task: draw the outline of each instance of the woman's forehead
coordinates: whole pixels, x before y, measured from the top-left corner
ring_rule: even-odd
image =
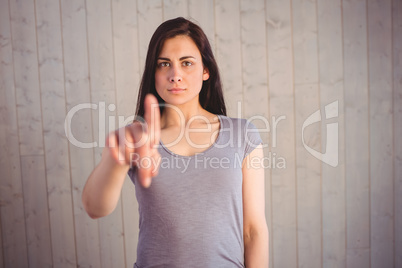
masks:
[[[164,57],[164,58],[169,56],[179,56],[177,57],[189,56],[200,57],[201,55],[199,50],[192,38],[188,36],[184,35],[179,35],[172,38],[167,39],[164,43],[160,52],[159,57]]]

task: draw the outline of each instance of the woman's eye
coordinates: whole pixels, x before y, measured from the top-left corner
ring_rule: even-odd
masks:
[[[166,62],[161,62],[160,64],[159,62],[159,67],[169,67],[170,65],[170,63]]]
[[[191,66],[192,64],[193,63],[189,61],[185,61],[181,64],[184,66]]]

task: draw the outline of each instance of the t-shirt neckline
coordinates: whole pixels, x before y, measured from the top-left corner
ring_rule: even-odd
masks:
[[[197,155],[201,155],[206,153],[214,148],[218,142],[221,137],[221,135],[223,127],[223,121],[221,117],[221,116],[223,116],[218,114],[217,116],[219,120],[220,125],[219,126],[218,136],[212,144],[212,145],[208,147],[208,148],[201,152],[196,153],[192,155],[188,156],[177,154],[172,151],[165,146],[162,141],[161,139],[160,142],[159,142],[162,148],[168,153],[176,157],[185,158],[193,158],[197,156]]]

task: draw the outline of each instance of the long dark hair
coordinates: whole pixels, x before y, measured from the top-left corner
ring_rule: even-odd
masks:
[[[226,107],[224,102],[222,86],[218,68],[208,39],[202,29],[197,25],[182,17],[178,17],[164,22],[157,28],[152,37],[149,44],[144,70],[138,96],[136,114],[138,116],[143,117],[145,112],[144,105],[145,96],[150,93],[156,96],[160,104],[166,103],[158,94],[155,87],[155,74],[157,63],[157,59],[166,40],[179,35],[189,36],[195,43],[199,50],[202,57],[203,66],[209,70],[209,79],[203,82],[202,88],[199,95],[199,101],[201,106],[206,110],[212,113],[217,114],[226,115]],[[163,104],[160,107],[161,114],[163,111]]]

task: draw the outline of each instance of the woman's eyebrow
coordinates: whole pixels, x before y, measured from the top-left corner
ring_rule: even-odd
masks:
[[[195,57],[191,56],[184,56],[179,59],[180,60],[184,60],[190,58],[195,59]],[[171,61],[169,58],[162,57],[158,57],[158,60]]]
[[[195,57],[191,56],[184,56],[180,58],[180,60],[184,60],[190,58],[195,59]]]
[[[170,59],[169,58],[159,57],[158,56],[158,60],[170,61]]]

